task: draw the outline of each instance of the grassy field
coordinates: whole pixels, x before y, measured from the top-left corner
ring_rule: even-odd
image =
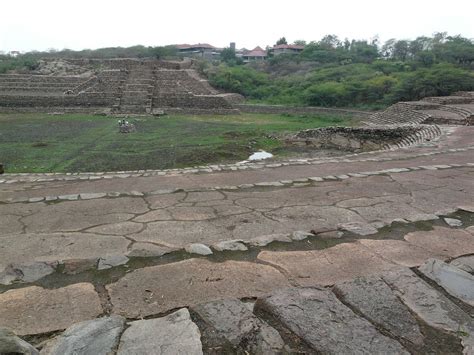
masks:
[[[0,114],[0,163],[4,164],[7,172],[74,172],[155,169],[163,169],[221,162],[228,162],[246,159],[254,151],[262,149],[284,155],[285,151],[283,142],[273,137],[304,129],[336,125],[353,125],[350,118],[331,115],[306,115],[248,114],[224,116],[192,116],[132,117],[127,120],[135,125],[138,132],[127,134],[118,133],[118,118],[79,114],[52,115],[44,114]]]

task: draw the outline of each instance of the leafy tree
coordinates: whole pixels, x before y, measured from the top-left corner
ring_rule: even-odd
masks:
[[[276,45],[286,45],[288,44],[286,39],[285,37],[281,37],[276,43]]]
[[[295,45],[304,46],[305,46],[307,42],[304,40],[295,40],[293,44]]]

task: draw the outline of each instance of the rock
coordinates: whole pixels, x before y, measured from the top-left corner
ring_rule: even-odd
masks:
[[[471,274],[473,274],[474,272],[474,255],[470,255],[472,256],[466,256],[457,258],[451,261],[450,264],[454,266]]]
[[[306,239],[310,237],[314,237],[315,235],[312,233],[307,232],[303,231],[294,231],[291,236],[291,240],[296,241],[301,241]]]
[[[256,303],[256,309],[265,312],[279,321],[286,327],[300,337],[312,348],[319,353],[330,354],[383,354],[409,354],[399,343],[379,333],[373,325],[366,320],[358,316],[338,300],[334,294],[327,289],[316,287],[311,288],[293,288],[280,290],[268,296],[258,299]]]
[[[7,326],[20,335],[29,335],[45,333],[64,329],[75,323],[97,317],[103,312],[98,294],[96,293],[92,284],[86,283],[79,283],[64,287],[50,290],[35,286],[28,287],[10,290],[0,294],[0,326]]]
[[[226,241],[222,241],[217,243],[212,246],[215,250],[220,251],[247,251],[248,249],[245,245],[241,240],[230,240]]]
[[[460,337],[466,354],[474,349],[474,327],[471,317],[464,312],[456,305],[440,292],[434,289],[408,269],[403,269],[383,274],[382,277],[396,294],[408,308],[431,327],[452,333]]]
[[[66,274],[73,275],[81,273],[92,269],[96,269],[98,262],[98,258],[93,258],[89,259],[74,259],[64,260],[61,262],[63,266],[63,270],[62,272]]]
[[[273,242],[291,242],[291,240],[288,236],[287,234],[272,234],[268,235],[265,235],[253,238],[246,244],[248,244],[252,246],[256,246],[260,247],[265,246]]]
[[[155,244],[143,242],[137,242],[132,245],[131,250],[127,254],[128,257],[159,257],[173,252],[179,249],[173,248],[163,246],[159,246]]]
[[[134,321],[130,323],[130,327],[124,332],[121,338],[117,355],[168,354],[185,354],[187,355],[202,354],[202,348],[199,329],[191,320],[188,310],[183,308],[165,317],[155,319]]]
[[[95,199],[102,198],[107,196],[107,193],[81,193],[80,196],[81,199],[84,200]]]
[[[0,354],[16,354],[35,355],[39,355],[38,350],[31,345],[14,334],[14,332],[9,329],[4,327],[0,327]]]
[[[79,197],[79,195],[77,194],[68,194],[66,195],[62,195],[58,196],[58,199],[62,200],[66,200],[73,201],[78,199]]]
[[[266,323],[257,318],[247,307],[244,303],[237,299],[225,299],[195,306],[191,309],[197,313],[204,322],[212,328],[214,333],[226,339],[235,348],[239,347],[246,352],[256,354],[264,354],[277,353],[282,350],[284,346],[284,342],[277,331]]]
[[[459,209],[465,211],[469,212],[474,213],[474,205],[464,205],[462,206],[458,206]]]
[[[66,329],[66,331],[50,342],[41,350],[41,355],[62,355],[66,354],[85,355],[93,354],[96,355],[106,355],[112,353],[118,344],[120,336],[125,326],[125,318],[115,315],[78,323]]]
[[[298,285],[302,286],[325,285],[332,285],[336,282],[350,280],[359,276],[366,276],[383,272],[392,269],[396,266],[372,253],[362,246],[356,243],[342,243],[332,247],[321,250],[276,252],[270,251],[263,251],[257,256],[258,260],[273,265],[280,270],[284,270]]]
[[[190,244],[185,247],[185,251],[189,253],[203,255],[209,255],[213,254],[212,250],[207,246],[203,244],[197,243],[193,243],[195,244]]]
[[[472,306],[474,306],[474,276],[453,266],[436,259],[430,259],[418,268],[422,273],[442,287],[450,294],[455,297]]]
[[[280,187],[285,185],[280,182],[276,182],[278,181],[274,182],[265,182],[255,183],[254,185],[258,187]]]
[[[55,272],[55,267],[58,263],[34,262],[36,263],[24,264],[12,264],[7,267],[3,272],[0,272],[0,284],[7,285],[14,283],[27,283],[36,281],[46,276]]]
[[[363,236],[375,234],[378,232],[377,228],[376,228],[369,224],[360,222],[350,222],[348,223],[338,224],[338,229],[343,230],[359,235]]]
[[[454,227],[459,227],[463,225],[462,221],[458,219],[450,218],[444,218],[444,220],[449,226]]]
[[[339,239],[343,237],[344,235],[344,233],[340,231],[330,231],[326,232],[319,232],[315,235],[319,238],[317,239]]]
[[[126,236],[140,231],[143,229],[143,225],[140,223],[125,221],[126,222],[112,223],[90,228],[90,229],[86,230],[91,233],[110,235],[119,235]]]
[[[283,275],[273,267],[247,262],[228,261],[220,263],[211,262],[204,259],[191,259],[183,261],[139,269],[127,274],[115,283],[106,286],[115,312],[130,318],[136,318],[164,312],[178,308],[230,297],[242,298],[247,297],[258,297],[280,287],[288,287],[289,283]]]
[[[350,282],[338,283],[334,286],[334,291],[344,303],[350,305],[352,309],[355,309],[373,323],[387,331],[396,338],[401,338],[415,344],[419,345],[423,343],[423,336],[419,328],[416,320],[405,305],[398,299],[384,281],[378,277],[372,277],[368,278],[358,278]]]
[[[430,231],[418,231],[406,234],[404,238],[406,241],[438,255],[452,257],[456,257],[472,253],[474,253],[474,245],[472,235],[465,231],[458,229],[453,229],[441,227],[434,227],[434,229]]]
[[[111,255],[113,256],[108,256],[103,258],[99,258],[99,260],[97,268],[99,270],[103,270],[122,265],[126,264],[129,260],[128,256],[122,255]]]
[[[381,240],[369,239],[361,239],[356,242],[361,244],[373,253],[379,256],[385,260],[388,260],[401,266],[410,267],[418,266],[427,260],[432,257],[437,257],[438,255],[416,246],[401,240],[395,240],[385,239]]]

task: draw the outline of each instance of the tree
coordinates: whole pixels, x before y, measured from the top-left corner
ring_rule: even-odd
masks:
[[[294,43],[294,45],[305,46],[306,46],[306,41],[304,40],[295,40]]]
[[[276,45],[286,45],[288,44],[286,39],[285,37],[281,37],[276,43]]]
[[[225,48],[224,48],[221,53],[221,60],[227,63],[236,62],[234,61],[238,58],[235,55],[235,49],[229,47]]]
[[[335,35],[325,35],[319,42],[320,46],[327,49],[334,49],[340,47],[342,44],[338,37]]]

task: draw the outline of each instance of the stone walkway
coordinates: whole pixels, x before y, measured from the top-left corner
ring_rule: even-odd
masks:
[[[0,176],[0,326],[8,328],[47,354],[81,354],[218,353],[278,353],[296,351],[307,353],[473,353],[474,305],[474,190],[473,127],[447,127],[439,140],[415,147],[322,159],[303,159],[244,165],[215,166],[181,170],[70,175],[4,175]],[[0,327],[0,354],[7,339],[21,350],[29,345]]]

